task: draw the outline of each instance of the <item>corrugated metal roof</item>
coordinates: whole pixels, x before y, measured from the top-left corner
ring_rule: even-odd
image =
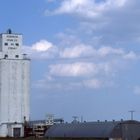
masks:
[[[48,137],[57,137],[57,138],[62,137],[66,137],[81,138],[79,137],[83,138],[85,137],[86,138],[92,137],[101,138],[106,138],[110,136],[113,131],[113,129],[121,122],[87,122],[85,123],[77,123],[71,124],[73,123],[58,124],[53,126],[46,132],[45,136]]]

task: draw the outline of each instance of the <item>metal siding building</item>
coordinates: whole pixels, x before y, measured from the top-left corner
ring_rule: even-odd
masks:
[[[27,122],[29,119],[29,96],[30,76],[30,60],[24,57],[21,52],[22,40],[22,35],[20,34],[12,34],[10,30],[7,31],[9,32],[0,35],[0,137],[5,137],[7,136],[12,137],[17,136],[15,137],[20,137],[24,136],[24,129],[23,125],[26,118]]]
[[[120,121],[115,122],[114,121],[110,122],[96,122],[78,123],[74,124],[70,123],[60,124],[54,125],[47,130],[44,136],[50,140],[65,140],[63,139],[69,140],[73,139],[74,140],[140,140],[140,122],[134,121]]]

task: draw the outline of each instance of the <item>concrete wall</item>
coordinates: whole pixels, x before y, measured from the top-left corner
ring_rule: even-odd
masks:
[[[0,34],[0,137],[11,136],[13,136],[13,129],[20,128],[23,130],[23,124],[26,117],[27,122],[29,119],[29,108],[30,78],[30,60],[25,58],[24,57],[21,52],[22,42],[22,35],[20,34],[16,34],[11,32],[7,32],[7,33]],[[23,133],[21,133],[21,136],[23,136]],[[19,125],[20,123],[20,126],[16,126]]]
[[[7,54],[8,56],[8,58],[13,59],[15,58],[15,55],[19,55],[19,57],[22,57],[21,53],[22,41],[22,35],[20,34],[1,34],[1,41],[0,39],[1,44],[0,49],[3,53],[4,55]]]
[[[14,137],[14,128],[20,128],[20,137],[23,137],[24,135],[24,128],[22,124],[9,124],[7,125],[8,131],[7,135],[10,137]]]
[[[15,60],[5,59],[1,59],[0,62],[0,119],[2,135],[4,131],[5,131],[5,134],[1,136],[3,136],[7,135],[5,129],[5,127],[1,124],[10,123],[15,123],[13,122],[20,123],[24,123],[24,118],[26,117],[27,122],[29,119],[29,96],[30,78],[30,61],[28,60]]]
[[[7,125],[5,124],[1,124],[0,127],[0,137],[7,137],[8,133]]]
[[[26,60],[9,60],[3,59],[1,60],[0,61],[0,113],[0,123],[17,122],[23,123],[24,121],[24,115],[28,121],[29,119],[29,83],[30,71],[29,69],[30,61]]]

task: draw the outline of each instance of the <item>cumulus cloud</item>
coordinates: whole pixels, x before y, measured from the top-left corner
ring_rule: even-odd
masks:
[[[59,56],[62,58],[70,58],[68,59],[75,58],[92,58],[97,59],[108,58],[109,56],[116,57],[118,56],[119,57],[122,59],[138,59],[139,57],[140,56],[136,54],[136,53],[132,51],[128,51],[128,52],[121,48],[114,48],[110,46],[102,46],[98,48],[95,48],[92,46],[80,43],[80,44],[73,45],[72,47],[68,47],[64,48],[59,52]]]
[[[140,35],[140,28],[139,23],[140,25],[140,20],[136,17],[140,16],[139,8],[140,2],[135,0],[103,0],[99,1],[93,0],[62,0],[59,5],[60,6],[56,7],[51,11],[50,10],[48,14],[56,15],[67,14],[71,15],[76,16],[76,21],[79,22],[79,26],[73,29],[79,37],[83,35],[84,32],[85,39],[82,40],[86,40],[90,41],[86,38],[97,38],[101,36],[99,43],[103,45],[108,45],[119,46],[121,43],[125,46],[129,44],[123,44],[124,42],[127,43],[134,41],[133,42],[137,41]]]
[[[76,63],[64,64],[57,64],[51,65],[49,66],[50,70],[50,74],[56,76],[65,76],[69,77],[73,76],[71,77],[80,76],[87,76],[93,74],[91,75],[95,75],[98,72],[96,64],[87,62],[74,62]]]
[[[46,40],[41,40],[37,42],[30,46],[24,46],[23,48],[23,52],[28,54],[32,59],[46,59],[53,58],[55,57],[57,53],[57,49],[55,45],[52,43]]]
[[[131,51],[125,51],[124,49],[120,48],[114,48],[110,46],[102,46],[98,48],[96,48],[93,46],[86,44],[82,43],[70,44],[68,46],[64,47],[58,46],[46,40],[41,40],[37,42],[30,46],[24,46],[23,48],[23,52],[27,54],[33,59],[56,59],[54,58],[61,59],[73,59],[73,60],[78,58],[81,59],[85,59],[87,60],[93,58],[97,60],[98,59],[100,59],[102,61],[101,59],[107,58],[111,56],[112,58],[114,57],[127,60],[136,60],[140,58],[138,54],[135,53],[137,52]]]
[[[103,61],[103,60],[98,62],[94,62],[94,59],[92,63],[91,59],[90,61],[86,61],[82,60],[83,61],[72,62],[62,63],[49,65],[49,73],[51,76],[66,77],[89,77],[93,76],[96,77],[104,76],[102,77],[109,76],[113,76],[113,73],[122,69],[122,60],[117,60],[119,61],[113,60]]]
[[[59,7],[53,11],[52,10],[52,14],[61,14],[65,13],[70,14],[75,14],[86,17],[93,17],[100,16],[103,12],[111,9],[123,7],[127,0],[109,0],[98,2],[97,2],[94,0],[63,0],[60,5],[60,7]],[[46,14],[48,14],[48,10],[47,9]]]
[[[53,58],[56,59],[57,57],[57,63],[52,61],[52,63],[47,65],[47,69],[46,76],[42,79],[38,81],[37,80],[36,87],[43,88],[52,89],[50,88],[60,89],[60,90],[65,88],[67,90],[75,89],[79,89],[83,87],[91,89],[100,89],[106,87],[112,86],[113,81],[111,79],[116,76],[116,73],[123,69],[127,69],[128,63],[128,61],[130,65],[130,60],[134,60],[134,61],[138,60],[139,56],[137,56],[135,52],[130,51],[130,52],[125,51],[122,49],[118,48],[118,49],[110,47],[109,47],[93,48],[91,46],[87,46],[87,47],[83,45],[79,45],[81,46],[77,46],[70,48],[71,47],[61,49],[56,51],[60,51],[58,56]]]
[[[70,0],[61,0],[57,6],[57,0],[49,0],[50,3],[56,2],[54,7],[51,7],[52,11],[48,9],[46,11],[46,15],[59,15],[64,14],[71,15],[76,18],[76,21],[78,26],[74,25],[72,29],[67,28],[67,30],[61,32],[56,35],[59,43],[55,44],[47,40],[42,40],[30,46],[28,50],[33,58],[40,59],[54,59],[47,66],[46,75],[40,80],[36,82],[36,86],[41,88],[54,89],[75,89],[84,87],[91,89],[98,89],[114,85],[114,78],[119,77],[120,71],[125,70],[132,65],[131,64],[136,61],[140,59],[138,52],[132,48],[139,47],[140,27],[140,21],[138,18],[140,15],[139,8],[140,2],[133,0]],[[139,95],[140,91],[139,86],[134,88],[134,92]],[[137,42],[136,46],[132,44]]]
[[[32,45],[31,50],[39,52],[47,51],[49,49],[53,47],[53,44],[52,43],[47,41],[48,40],[42,40]]]
[[[108,47],[103,47],[99,48],[98,53],[100,56],[106,56],[111,54],[112,55],[123,55],[124,53],[123,49],[119,48],[114,48],[110,47],[106,46]]]
[[[134,61],[139,59],[139,56],[133,51],[125,51],[124,49],[120,48],[114,48],[110,46],[101,46],[98,48],[94,48],[96,47],[86,44],[82,43],[70,44],[68,46],[64,47],[58,46],[46,40],[42,40],[38,42],[37,42],[30,46],[31,47],[27,46],[24,48],[27,52],[34,59],[52,59],[51,63],[45,65],[47,65],[46,75],[41,80],[37,81],[34,85],[39,88],[46,88],[50,90],[50,89],[54,88],[58,89],[62,89],[65,87],[66,90],[70,89],[70,90],[75,88],[79,89],[82,87],[92,89],[98,89],[106,87],[108,87],[112,81],[105,79],[111,79],[115,76],[116,72],[121,70],[123,68],[121,67],[126,68],[126,67],[125,63],[130,61],[127,60],[134,60]],[[77,79],[76,81],[74,80]]]
[[[86,57],[92,56],[95,52],[94,48],[90,46],[82,44],[78,44],[78,45],[72,47],[64,48],[60,53],[60,57],[65,58],[74,58],[85,57],[88,56]]]
[[[123,56],[125,60],[126,59],[133,60],[135,59],[139,59],[140,57],[140,56],[135,53],[132,51],[131,51]]]

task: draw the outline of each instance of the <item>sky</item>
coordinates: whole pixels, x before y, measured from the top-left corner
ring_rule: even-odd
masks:
[[[134,119],[140,120],[140,18],[140,1],[136,0],[29,0],[20,1],[18,0],[1,0],[0,9],[0,32],[3,33],[10,27],[14,33],[19,33],[23,34],[23,41],[22,52],[27,53],[31,60],[31,76],[30,111],[30,120],[45,119],[47,114],[53,114],[57,118],[64,118],[65,121],[72,121],[72,116],[77,116],[85,121],[130,119],[130,112],[128,111],[134,110]]]

